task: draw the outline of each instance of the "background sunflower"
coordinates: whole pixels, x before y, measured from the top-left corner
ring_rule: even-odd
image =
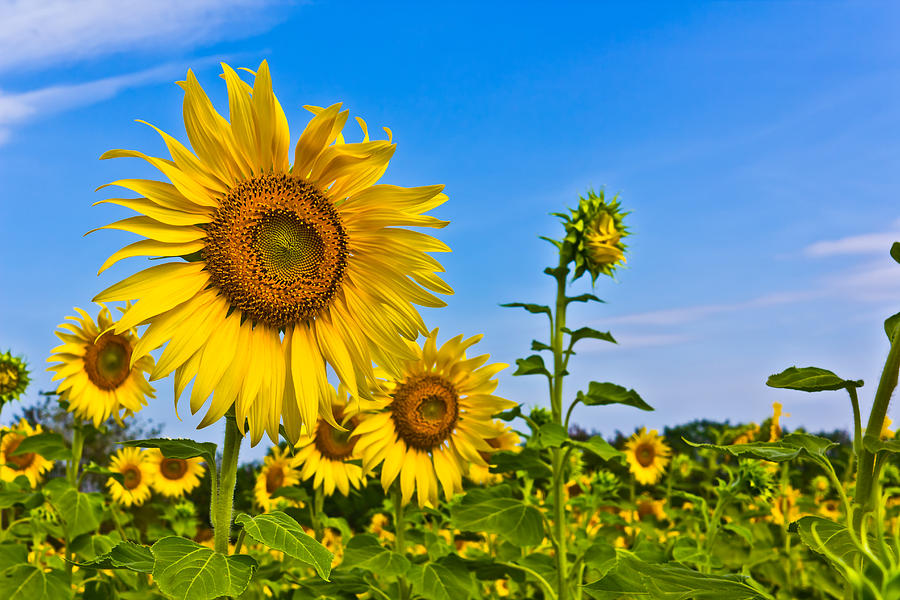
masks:
[[[271,449],[271,454],[265,457],[262,468],[257,476],[254,488],[254,500],[256,505],[265,512],[284,506],[291,505],[293,501],[286,498],[275,498],[271,495],[281,487],[286,487],[298,484],[300,480],[299,472],[297,468],[298,464],[296,457],[288,455],[286,450],[276,446]]]
[[[154,448],[146,450],[146,460],[152,468],[153,474],[151,481],[151,486],[153,490],[167,497],[180,497],[196,488],[205,474],[202,458],[181,459],[165,457],[160,450]]]
[[[25,475],[32,487],[37,487],[45,473],[52,468],[53,462],[36,453],[30,452],[16,455],[12,455],[24,439],[43,432],[41,425],[32,426],[24,418],[12,428],[0,428],[0,471],[0,480],[7,481],[14,481],[17,477]]]
[[[638,482],[647,485],[651,485],[657,482],[664,472],[666,466],[670,461],[671,450],[662,437],[658,435],[657,429],[648,432],[642,427],[626,444],[626,459],[631,471]]]
[[[344,495],[348,495],[351,487],[358,489],[363,479],[362,467],[347,461],[359,458],[355,450],[357,438],[352,436],[353,430],[358,422],[353,410],[349,409],[346,404],[335,397],[333,405],[333,421],[343,426],[344,430],[337,429],[323,418],[318,419],[314,434],[303,439],[297,444],[295,457],[303,480],[313,479],[314,488],[322,488],[328,497],[337,489]]]
[[[149,459],[149,453],[138,448],[130,447],[124,447],[113,455],[110,462],[109,469],[114,472],[122,475],[123,479],[122,483],[111,477],[107,481],[107,486],[114,501],[125,506],[142,505],[151,495],[151,487],[155,474],[155,470]]]

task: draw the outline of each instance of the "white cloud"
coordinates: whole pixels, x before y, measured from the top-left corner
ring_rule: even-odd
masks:
[[[886,254],[894,242],[900,240],[900,232],[885,232],[883,233],[872,233],[842,238],[835,240],[827,240],[816,242],[804,248],[803,252],[806,256],[815,257],[822,257],[853,254],[874,254],[881,253]]]
[[[291,2],[275,0],[41,0],[0,0],[0,72],[15,70],[19,72],[44,66],[66,64],[123,51],[192,48],[224,38],[232,39],[260,33],[285,16],[285,11],[277,9]]]

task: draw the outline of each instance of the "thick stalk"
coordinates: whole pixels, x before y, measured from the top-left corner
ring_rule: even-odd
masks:
[[[233,409],[225,416],[225,434],[223,446],[223,454],[218,477],[218,491],[216,501],[214,524],[214,538],[216,551],[227,555],[231,531],[233,505],[239,450],[243,438],[237,426]]]
[[[568,585],[567,544],[568,531],[563,490],[565,465],[562,447],[551,449],[553,472],[553,481],[554,529],[557,545],[556,551],[557,575],[557,600],[569,600]],[[554,364],[551,408],[554,423],[563,425],[562,398],[565,367],[563,349],[563,331],[566,321],[566,278],[569,271],[561,258],[560,271],[556,274],[557,290],[551,345],[554,357]]]
[[[395,537],[394,546],[394,551],[402,556],[405,556],[405,530],[406,526],[405,522],[404,507],[402,503],[402,495],[398,480],[394,485],[393,490],[394,520]],[[400,596],[400,600],[408,600],[410,593],[410,587],[403,574],[398,576],[398,585]]]
[[[872,436],[877,439],[879,438],[892,394],[897,385],[900,366],[900,335],[896,335],[892,338],[891,345],[879,383],[863,439],[867,436]],[[857,486],[855,496],[855,504],[862,509],[854,515],[859,519],[872,508],[872,494],[875,456],[860,443],[860,451],[857,474]],[[858,519],[855,525],[859,525]]]
[[[67,477],[70,484],[77,489],[80,483],[78,475],[79,475],[80,465],[83,450],[84,436],[82,426],[76,422],[73,430],[72,453],[72,458],[68,464],[67,473]]]
[[[315,487],[313,492],[314,496],[313,503],[313,527],[316,540],[321,542],[323,539],[323,532],[322,517],[324,502],[324,495],[321,487]]]

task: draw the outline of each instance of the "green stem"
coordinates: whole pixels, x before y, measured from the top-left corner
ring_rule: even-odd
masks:
[[[218,478],[219,486],[215,508],[214,531],[215,551],[227,555],[231,531],[233,504],[239,451],[243,437],[238,429],[233,408],[225,416],[225,435],[223,447],[223,454]]]
[[[394,551],[402,556],[405,556],[405,522],[404,507],[402,503],[402,496],[398,480],[393,487],[394,523],[395,534]],[[398,575],[398,584],[400,595],[400,600],[408,600],[410,593],[409,585],[404,575]]]
[[[313,527],[316,540],[321,542],[323,538],[323,532],[322,517],[324,502],[324,496],[321,487],[315,487],[313,493]]]
[[[567,539],[568,531],[563,490],[564,484],[565,458],[561,448],[551,449],[553,481],[554,528],[557,545],[556,559],[557,567],[557,600],[569,600],[567,553]],[[565,261],[561,256],[558,274],[556,274],[557,286],[556,302],[552,328],[551,346],[554,357],[554,364],[551,406],[553,421],[563,426],[562,404],[565,363],[563,348],[563,333],[566,323],[566,279],[568,272]]]
[[[503,562],[499,562],[496,564],[519,570],[532,576],[541,586],[546,591],[548,599],[555,600],[558,598],[551,585],[537,572],[531,569],[515,563]]]
[[[84,437],[82,425],[76,423],[73,430],[72,453],[72,458],[67,466],[67,476],[71,485],[77,489],[79,488],[80,482],[79,478],[80,464],[83,451]]]
[[[895,335],[892,339],[890,349],[880,379],[864,436],[872,436],[877,439],[879,438],[892,394],[897,385],[900,368],[900,335]],[[859,527],[859,519],[872,508],[872,498],[874,467],[875,456],[861,442],[859,455],[855,504],[862,509],[855,514],[857,521],[854,526]]]
[[[855,386],[849,385],[846,389],[850,397],[853,411],[854,421],[854,435],[852,444],[854,452],[857,457],[859,456],[862,444],[861,416],[857,391]]]

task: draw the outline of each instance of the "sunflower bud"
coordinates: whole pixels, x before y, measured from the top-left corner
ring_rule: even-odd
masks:
[[[26,389],[30,381],[29,374],[26,364],[22,358],[13,356],[10,351],[4,353],[0,353],[0,408],[7,402],[19,399]]]
[[[578,209],[570,209],[570,215],[558,214],[563,220],[566,230],[566,234],[561,249],[564,260],[575,262],[574,280],[580,278],[586,271],[590,273],[593,284],[600,274],[612,276],[617,266],[626,262],[624,253],[627,247],[621,240],[629,234],[623,223],[623,217],[629,213],[620,211],[620,205],[615,196],[609,203],[605,199],[603,190],[598,194],[591,189],[585,197],[579,197]]]

